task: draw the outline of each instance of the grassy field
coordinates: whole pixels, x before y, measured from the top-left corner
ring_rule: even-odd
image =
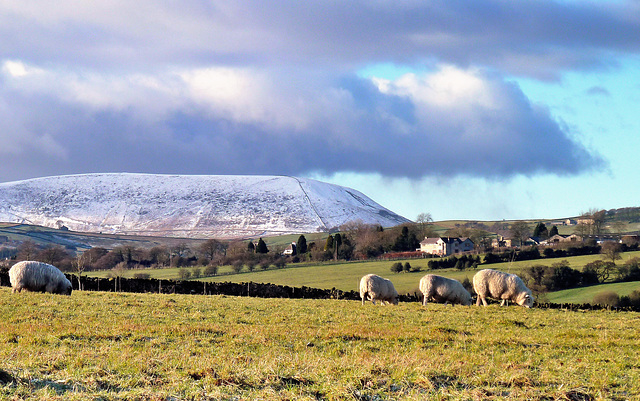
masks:
[[[399,293],[404,294],[418,292],[418,284],[421,277],[428,272],[441,275],[462,281],[467,277],[470,281],[477,270],[470,269],[461,271],[455,269],[427,270],[428,259],[412,259],[400,261],[410,263],[413,268],[420,267],[423,271],[407,273],[391,273],[390,268],[395,261],[378,261],[327,263],[317,265],[297,264],[290,264],[284,269],[269,270],[263,271],[259,269],[253,272],[202,278],[198,279],[203,281],[258,282],[299,287],[303,286],[326,289],[334,288],[345,291],[357,290],[360,278],[365,274],[374,273],[391,279]],[[581,270],[585,264],[598,259],[602,259],[603,255],[588,255],[567,258],[545,259],[486,265],[479,268],[490,268],[517,274],[521,273],[525,268],[538,264],[551,265],[566,259],[572,268]],[[124,277],[132,277],[136,273],[148,273],[152,278],[163,279],[178,279],[178,268],[148,269],[128,271]],[[548,301],[553,302],[572,302],[573,296],[584,289],[577,289],[573,292],[561,292],[548,294]],[[619,264],[632,257],[640,257],[640,252],[628,252],[621,255],[623,259],[617,262]],[[105,277],[113,272],[107,271],[89,272],[90,276]],[[587,295],[576,297],[591,302],[593,295],[587,291]],[[220,273],[230,272],[231,268],[227,266],[220,267]],[[626,292],[618,295],[628,295]]]
[[[634,291],[640,291],[640,282],[626,282],[624,283],[615,283],[579,288],[569,289],[550,293],[546,295],[549,302],[558,303],[577,303],[575,304],[590,303],[593,301],[595,295],[607,291],[611,291],[616,293],[620,296],[627,296]]]
[[[417,291],[419,281],[422,276],[427,273],[427,264],[429,259],[413,259],[408,261],[412,267],[421,267],[423,271],[412,273],[391,273],[390,268],[395,261],[378,261],[356,262],[298,267],[290,265],[285,269],[248,272],[235,275],[212,277],[204,279],[208,281],[255,282],[266,282],[275,284],[297,286],[305,285],[310,287],[325,288],[335,288],[346,291],[351,290],[357,290],[360,277],[371,272],[391,279],[399,293],[412,293]],[[521,272],[526,268],[538,264],[550,265],[566,259],[572,268],[581,270],[584,265],[594,260],[602,259],[603,255],[589,255],[567,258],[543,259],[528,261],[516,261],[512,263],[502,263],[487,265],[482,265],[478,268],[489,268],[517,274]],[[453,269],[442,269],[429,272],[456,279],[461,281],[467,278],[471,280],[476,271],[472,269],[461,271]],[[630,257],[640,256],[640,252],[630,252],[622,254],[625,260]],[[623,259],[617,263],[624,263]]]
[[[9,288],[0,288],[0,399],[87,400],[287,399],[292,400],[435,400],[458,399],[496,400],[545,399],[631,399],[640,397],[640,364],[638,360],[640,313],[575,312],[491,306],[487,308],[402,303],[396,307],[363,306],[357,301],[266,299],[207,296],[75,292],[69,297],[30,293],[11,294]]]

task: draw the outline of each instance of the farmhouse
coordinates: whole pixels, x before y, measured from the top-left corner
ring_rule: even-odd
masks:
[[[498,235],[498,237],[493,239],[492,242],[491,246],[494,248],[503,248],[507,247],[507,248],[512,246],[512,240],[508,238]]]
[[[425,239],[421,242],[419,251],[433,255],[444,256],[465,252],[473,251],[474,247],[474,243],[469,238],[433,237],[434,238],[425,237]]]
[[[575,234],[568,235],[564,235],[556,234],[540,244],[554,245],[554,244],[570,242],[581,242],[582,238],[579,236]]]
[[[288,245],[286,249],[281,254],[286,256],[289,255],[295,255],[296,253],[296,244],[297,243],[293,242],[292,243]]]

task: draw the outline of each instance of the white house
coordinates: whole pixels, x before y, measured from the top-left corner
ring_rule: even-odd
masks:
[[[427,237],[421,242],[419,251],[433,255],[444,256],[448,256],[454,254],[473,251],[474,247],[474,243],[468,238],[434,237],[430,238]]]
[[[297,243],[293,242],[291,244],[287,246],[287,247],[282,253],[282,255],[291,255],[295,254],[296,250],[296,244]]]

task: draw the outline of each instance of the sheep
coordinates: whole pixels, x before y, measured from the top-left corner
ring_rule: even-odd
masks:
[[[13,265],[9,271],[9,277],[12,288],[12,292],[20,292],[23,290],[38,292],[46,292],[67,295],[71,295],[72,289],[72,284],[59,269],[52,265],[35,261],[22,261]]]
[[[380,300],[381,305],[384,305],[384,302],[390,303],[397,305],[399,300],[399,296],[392,282],[375,274],[369,274],[362,277],[360,281],[360,295],[362,299],[362,304],[364,305],[367,298],[371,300],[374,305],[376,300]]]
[[[420,279],[419,288],[423,295],[423,305],[426,306],[428,300],[439,302],[450,303],[453,305],[457,303],[467,306],[471,305],[473,301],[470,294],[462,285],[459,281],[432,274],[427,274]]]
[[[534,301],[531,290],[527,288],[523,282],[517,275],[502,272],[490,269],[484,269],[475,274],[473,278],[473,286],[477,296],[476,306],[480,306],[480,302],[487,307],[486,297],[490,297],[496,299],[501,299],[501,306],[507,305],[509,300],[527,308],[531,308]]]

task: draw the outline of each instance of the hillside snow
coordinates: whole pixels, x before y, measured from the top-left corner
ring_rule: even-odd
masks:
[[[75,231],[202,238],[235,238],[326,231],[348,222],[357,220],[386,227],[408,222],[405,218],[390,211],[356,190],[314,180],[285,176],[154,175],[150,174],[111,173],[57,176],[4,183],[0,183],[0,221],[33,224],[56,228],[64,226]]]

